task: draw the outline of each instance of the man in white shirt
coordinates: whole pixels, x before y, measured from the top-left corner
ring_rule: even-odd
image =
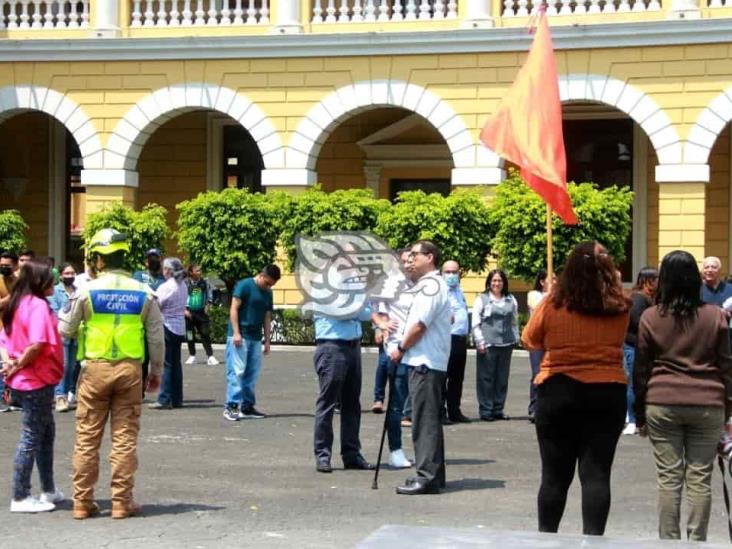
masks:
[[[440,249],[430,241],[419,241],[412,246],[407,269],[415,280],[414,297],[407,317],[403,339],[390,354],[392,361],[409,365],[409,390],[412,400],[412,434],[417,475],[408,479],[405,484],[396,488],[398,494],[413,495],[438,492],[445,484],[444,441],[440,412],[442,404],[442,389],[446,374],[451,344],[451,309],[447,286],[436,266],[440,264]]]

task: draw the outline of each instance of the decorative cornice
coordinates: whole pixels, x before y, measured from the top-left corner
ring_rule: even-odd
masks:
[[[59,40],[49,39],[0,40],[0,62],[29,61],[164,60],[366,56],[404,54],[484,53],[527,50],[531,39],[525,28],[491,28],[440,31],[333,34],[295,34],[256,36],[151,38],[94,38]],[[732,24],[730,20],[672,21],[556,26],[552,29],[555,48],[559,50],[720,43],[732,41]]]

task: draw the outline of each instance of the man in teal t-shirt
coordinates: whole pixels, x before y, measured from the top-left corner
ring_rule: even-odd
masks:
[[[226,396],[226,406],[223,414],[225,419],[232,421],[243,419],[259,419],[266,416],[255,409],[255,388],[262,363],[262,340],[264,336],[264,354],[268,354],[270,349],[270,333],[273,305],[272,288],[281,277],[280,269],[275,265],[267,265],[260,273],[253,277],[241,280],[235,285],[232,296],[225,354],[227,383]]]

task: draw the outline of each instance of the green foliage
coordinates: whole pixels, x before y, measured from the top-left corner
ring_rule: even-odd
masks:
[[[130,245],[130,251],[127,255],[124,268],[132,272],[144,268],[145,251],[154,247],[164,252],[163,243],[170,233],[166,220],[167,210],[158,204],[148,204],[140,211],[136,211],[131,208],[120,203],[115,202],[105,207],[102,211],[88,215],[83,237],[87,243],[97,231],[106,228],[112,228],[127,235]]]
[[[402,192],[393,207],[381,212],[375,232],[386,240],[395,251],[421,239],[431,240],[440,247],[443,253],[443,260],[456,259],[462,268],[478,272],[484,269],[490,249],[490,243],[492,236],[488,205],[478,192],[462,190],[451,193],[447,198],[435,193],[427,194],[421,191]]]
[[[208,312],[210,321],[210,336],[213,343],[226,343],[227,329],[229,317],[229,308],[225,306],[211,306]]]
[[[268,263],[274,262],[276,255],[276,247],[282,224],[282,219],[277,208],[286,206],[288,202],[285,197],[277,195],[273,198],[271,194],[251,193],[247,190],[230,188],[222,191],[201,193],[196,198],[182,202],[176,206],[179,211],[177,235],[180,247],[188,256],[190,261],[200,264],[205,272],[218,274],[230,291],[237,280],[255,274]]]
[[[17,210],[8,209],[0,212],[0,249],[7,250],[17,253],[26,247],[26,233],[29,228],[20,214]]]
[[[493,229],[492,252],[501,267],[511,276],[531,280],[539,270],[546,267],[546,206],[540,197],[523,182],[517,172],[512,171],[507,179],[498,186],[495,200],[491,206],[489,219]],[[566,225],[555,215],[553,219],[553,259],[555,267],[563,265],[570,251],[577,243],[587,240],[595,240],[603,244],[618,263],[625,259],[625,244],[631,229],[631,217],[630,212],[634,195],[627,187],[619,188],[615,186],[600,190],[592,183],[569,183],[568,189],[579,223],[576,227]]]
[[[282,236],[283,244],[288,255],[289,268],[293,270],[296,257],[295,238],[298,234],[311,236],[328,231],[371,231],[375,228],[379,214],[389,208],[389,201],[382,199],[375,199],[371,191],[363,189],[340,190],[329,193],[322,191],[318,186],[294,197],[288,218],[284,222]]]

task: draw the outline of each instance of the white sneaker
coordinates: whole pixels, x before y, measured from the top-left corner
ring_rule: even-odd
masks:
[[[185,361],[185,365],[192,365],[196,363],[196,359],[195,355],[190,355],[188,359]]]
[[[17,513],[35,513],[51,511],[55,509],[55,504],[48,502],[42,502],[34,497],[30,496],[25,499],[20,501],[12,500],[10,506],[10,512]]]
[[[74,405],[76,402],[75,392],[69,392],[67,398],[69,405]]]
[[[219,361],[213,355],[209,357],[208,356],[207,363],[210,366],[215,366],[219,365]]]
[[[402,449],[399,449],[394,451],[390,452],[389,461],[389,465],[396,468],[408,468],[412,466],[412,461],[408,460],[404,453]]]
[[[634,423],[628,423],[624,429],[622,433],[622,434],[627,435],[635,435],[637,432],[636,424]]]
[[[42,503],[50,503],[54,504],[57,503],[62,502],[65,498],[64,494],[56,487],[54,492],[42,492],[38,500]]]

